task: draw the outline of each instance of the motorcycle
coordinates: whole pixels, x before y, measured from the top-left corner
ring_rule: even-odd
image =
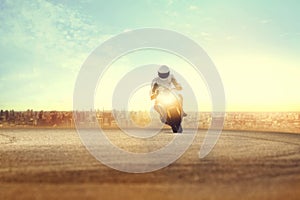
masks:
[[[155,94],[151,95],[151,99],[156,99],[155,108],[155,109],[160,115],[161,121],[166,124],[170,126],[171,126],[173,133],[182,133],[183,131],[181,124],[183,116],[182,105],[180,97],[176,91],[176,90],[180,90],[180,88],[170,88],[172,89],[162,87],[158,89],[157,89]]]

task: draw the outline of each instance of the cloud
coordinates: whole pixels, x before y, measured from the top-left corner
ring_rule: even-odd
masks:
[[[4,1],[5,9],[0,15],[1,23],[0,33],[3,39],[0,40],[0,44],[3,46],[9,46],[15,48],[16,50],[30,52],[34,57],[35,62],[37,62],[41,65],[52,65],[52,67],[59,67],[78,68],[88,53],[98,45],[103,37],[100,33],[100,28],[99,28],[89,21],[89,18],[75,10],[71,9],[60,4],[54,4],[47,1],[39,0],[30,2],[24,1]]]
[[[204,36],[210,36],[210,34],[206,32],[201,32],[201,35]]]
[[[268,19],[267,19],[260,20],[260,23],[263,24],[267,24],[271,22],[273,20]]]
[[[230,35],[229,35],[225,37],[226,40],[230,40],[234,39],[234,36]]]
[[[169,6],[173,4],[174,2],[174,0],[168,0],[167,6],[168,5]]]
[[[282,32],[279,36],[281,37],[292,38],[298,37],[300,34],[300,33],[285,32],[283,34]]]
[[[1,105],[8,105],[5,107],[17,107],[22,104],[19,100],[22,95],[22,101],[30,107],[34,107],[33,101],[34,97],[44,104],[52,98],[59,98],[68,99],[68,105],[70,108],[71,103],[73,87],[77,73],[85,59],[94,48],[98,46],[100,42],[109,37],[108,35],[101,33],[101,28],[95,25],[89,17],[76,10],[59,3],[55,3],[42,0],[30,1],[13,1],[7,0],[1,1],[0,8],[0,57],[0,78],[2,85],[0,89],[0,93],[2,94]]]
[[[199,7],[194,5],[190,5],[189,8],[189,10],[198,10],[199,8]]]

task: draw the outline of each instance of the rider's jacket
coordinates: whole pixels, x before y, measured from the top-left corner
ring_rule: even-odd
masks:
[[[152,91],[151,89],[152,94],[156,92],[156,91],[159,87],[163,87],[166,88],[171,89],[172,85],[173,84],[176,88],[179,87],[180,87],[180,85],[172,74],[171,74],[165,79],[163,79],[159,77],[154,78],[152,82]]]

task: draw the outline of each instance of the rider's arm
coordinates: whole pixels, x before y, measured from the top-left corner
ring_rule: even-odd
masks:
[[[152,85],[151,90],[151,98],[150,96],[151,100],[152,100],[156,98],[156,93],[159,86],[156,81],[155,79],[154,79],[151,85]]]
[[[171,81],[176,88],[177,89],[182,89],[182,87],[177,81],[174,76],[172,76]]]
[[[154,83],[152,87],[152,94],[155,93],[158,87],[158,84],[156,83]]]

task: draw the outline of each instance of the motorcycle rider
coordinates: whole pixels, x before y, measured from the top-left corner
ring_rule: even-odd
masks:
[[[151,100],[155,99],[160,86],[161,87],[171,89],[173,85],[177,90],[182,90],[182,86],[178,83],[173,74],[170,73],[170,70],[168,66],[164,65],[162,65],[158,70],[158,77],[154,78],[152,82],[151,89]],[[160,110],[157,105],[157,102],[155,102],[154,108],[161,116]],[[181,94],[178,94],[178,95],[180,99],[181,107],[183,106],[183,98]],[[187,115],[182,109],[183,117],[187,116]],[[163,118],[162,121],[164,121]]]

